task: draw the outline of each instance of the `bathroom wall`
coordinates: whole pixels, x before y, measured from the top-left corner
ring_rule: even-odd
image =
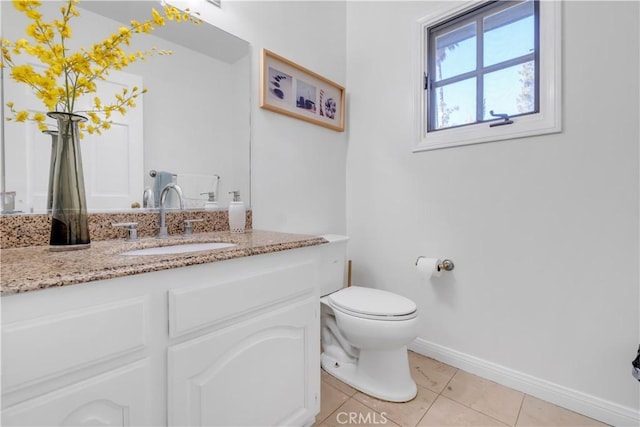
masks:
[[[281,1],[223,1],[220,10],[203,2],[174,0],[172,4],[187,6],[200,12],[202,18],[250,42],[252,46],[252,85],[251,173],[253,220],[253,228],[289,232],[312,233],[345,233],[345,211],[347,132],[338,132],[259,108],[259,77],[260,49],[267,48],[341,85],[346,83],[346,3],[341,1]]]
[[[639,395],[638,382],[631,375],[631,362],[639,345],[639,137],[638,120],[639,6],[637,2],[563,2],[563,132],[559,134],[414,153],[414,62],[417,31],[415,22],[441,4],[434,2],[393,2],[347,2],[347,90],[350,96],[349,147],[347,162],[347,232],[350,236],[349,253],[354,262],[354,282],[394,291],[415,299],[420,309],[421,331],[415,347],[457,365],[608,422],[621,425],[638,424]],[[453,258],[456,270],[437,280],[425,281],[416,274],[414,263],[418,255]]]

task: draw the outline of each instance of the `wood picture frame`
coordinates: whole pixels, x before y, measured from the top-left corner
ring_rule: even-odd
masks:
[[[260,107],[269,110],[302,120],[340,132],[344,131],[345,123],[345,91],[344,87],[273,52],[262,48],[261,60]]]

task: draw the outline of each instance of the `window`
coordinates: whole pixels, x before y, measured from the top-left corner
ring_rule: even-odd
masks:
[[[427,58],[427,72],[425,76],[428,107],[428,132],[492,120],[500,114],[510,117],[522,114],[530,114],[538,111],[538,87],[535,83],[538,74],[537,57],[538,49],[537,2],[529,0],[514,5],[496,2],[488,4],[452,20],[428,29],[429,54]],[[494,125],[503,125],[509,122],[508,118]]]
[[[518,1],[496,1],[466,4],[448,13],[437,13],[421,20],[421,68],[420,123],[420,139],[417,151],[556,132],[560,131],[560,59],[559,2],[542,2],[535,0]]]

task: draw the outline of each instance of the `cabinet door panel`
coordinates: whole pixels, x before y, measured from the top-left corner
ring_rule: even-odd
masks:
[[[57,376],[128,353],[145,348],[147,300],[143,296],[111,304],[93,306],[73,311],[6,324],[2,325],[2,388],[5,393],[30,384]]]
[[[294,305],[169,348],[168,356],[169,368],[169,421],[171,425],[292,425],[314,417],[317,410],[317,392],[319,384],[319,329],[317,313],[317,300],[307,300]]]
[[[107,372],[92,378],[10,407],[2,410],[2,424],[14,426],[130,426],[150,425],[151,421],[149,398],[149,359],[144,359],[115,370]]]

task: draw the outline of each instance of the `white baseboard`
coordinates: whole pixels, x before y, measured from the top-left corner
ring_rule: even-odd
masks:
[[[413,343],[408,346],[410,350],[471,373],[573,411],[614,426],[640,426],[640,414],[636,410],[571,389],[512,369],[432,343],[418,337]]]

